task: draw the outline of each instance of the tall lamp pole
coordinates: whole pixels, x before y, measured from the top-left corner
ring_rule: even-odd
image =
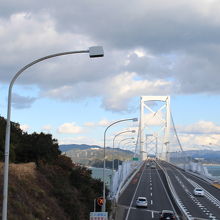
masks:
[[[121,122],[127,121],[131,121],[135,122],[138,121],[138,118],[131,118],[127,119],[124,119],[116,121],[111,124],[105,129],[104,134],[104,141],[103,156],[103,198],[104,202],[102,207],[102,211],[105,212],[106,210],[106,203],[105,188],[105,175],[106,161],[106,157],[105,159],[106,155],[105,149],[106,147],[106,133],[109,128],[114,125]]]
[[[121,141],[122,142],[126,140],[133,140],[135,138],[133,137],[129,137],[131,138],[127,138],[120,140],[120,141],[118,145],[118,148],[120,148]],[[132,141],[127,142],[130,143]]]
[[[122,134],[132,132],[130,133],[134,133],[137,131],[133,130],[126,130],[128,131],[124,131],[119,133],[114,136],[113,141],[113,157],[114,155],[114,151],[115,141],[116,137],[117,137]],[[114,170],[114,157],[111,158],[113,158],[112,161],[112,174]]]
[[[3,199],[2,216],[2,220],[7,220],[7,215],[8,195],[8,183],[9,163],[10,142],[10,127],[11,109],[12,89],[14,84],[16,80],[20,75],[22,73],[27,69],[35,64],[36,64],[47,59],[60,56],[73,54],[82,53],[89,53],[90,58],[101,57],[105,56],[104,55],[103,47],[99,46],[93,46],[95,47],[91,47],[87,50],[71,51],[53,54],[37,59],[32,62],[28,64],[18,71],[12,79],[9,86],[8,94],[8,98],[7,119],[6,129],[5,146],[5,152],[4,169],[4,173],[3,194]]]
[[[123,146],[121,146],[121,150],[122,149],[124,148],[122,147],[126,147],[130,144],[135,144],[137,142],[133,141],[130,141],[123,143]],[[135,138],[130,138],[133,139]],[[124,149],[127,150],[125,148]]]
[[[134,137],[130,137],[132,138],[127,138],[120,140],[120,142],[118,144],[118,148],[120,148],[121,141],[122,142],[128,140],[134,140]],[[119,167],[119,158],[118,160],[118,169]],[[130,141],[126,142],[128,143],[132,142]]]

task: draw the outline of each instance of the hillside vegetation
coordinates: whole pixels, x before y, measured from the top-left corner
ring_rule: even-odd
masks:
[[[82,145],[72,144],[70,145],[60,145],[59,149],[66,155],[71,158],[73,162],[82,164],[87,166],[98,167],[100,168],[103,167],[103,148],[99,146],[89,145]],[[118,160],[120,165],[123,161],[129,160],[133,160],[132,159],[134,155],[134,152],[127,150],[122,150],[124,149],[106,147],[105,152],[106,150],[106,167],[111,169],[112,167],[112,160],[115,160],[115,167],[117,170]]]
[[[15,163],[10,163],[9,187],[8,220],[83,220],[89,220],[89,212],[93,210],[94,199],[102,195],[102,181],[91,178],[91,171],[82,166],[72,163],[71,159],[61,154],[59,150],[57,141],[49,134],[39,133],[28,134],[22,131],[18,123],[12,123],[11,148],[11,161]],[[0,145],[1,159],[3,159],[4,134],[5,122],[4,118],[0,118]],[[1,189],[0,202],[2,207],[2,201],[3,163],[0,164],[1,169],[0,184]]]

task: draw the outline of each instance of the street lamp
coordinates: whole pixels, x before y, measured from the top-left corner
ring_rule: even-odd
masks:
[[[128,119],[124,119],[116,121],[111,124],[105,129],[104,134],[104,140],[103,155],[103,198],[104,202],[102,207],[102,211],[105,212],[106,210],[106,201],[105,197],[106,199],[105,192],[105,176],[106,160],[105,156],[106,152],[105,154],[106,137],[106,133],[109,128],[114,125],[121,122],[127,121],[131,121],[135,122],[138,121],[138,118],[130,118]]]
[[[136,138],[132,137],[131,138],[127,138],[120,140],[120,142],[118,144],[118,148],[120,148],[121,141],[122,142],[128,140],[134,140]],[[119,168],[119,158],[118,160],[118,170]],[[125,144],[130,143],[133,141],[129,141]]]
[[[4,173],[3,194],[3,203],[2,216],[2,220],[7,220],[7,213],[8,193],[8,181],[9,165],[9,161],[10,141],[10,128],[11,108],[11,102],[12,90],[14,83],[21,73],[22,73],[27,69],[35,64],[36,64],[47,59],[48,59],[59,56],[74,54],[81,53],[89,53],[90,58],[102,57],[104,56],[104,52],[102,47],[100,46],[93,46],[88,49],[89,50],[71,51],[59,53],[58,53],[46,56],[38,59],[28,64],[18,71],[12,79],[9,86],[8,94],[8,98],[7,119],[6,131],[5,144],[5,154],[4,169]]]
[[[121,141],[122,142],[126,140],[134,140],[134,137],[129,137],[131,138],[127,138],[120,140],[120,141],[118,145],[118,148],[120,148]],[[132,141],[127,142],[130,143]]]
[[[133,130],[126,130],[128,131],[124,131],[119,133],[114,136],[113,141],[113,152],[112,156],[113,154],[112,158],[113,156],[112,163],[112,172],[113,174],[114,166],[114,149],[115,141],[116,137],[117,137],[122,134],[132,132],[130,133],[134,133],[137,131]]]

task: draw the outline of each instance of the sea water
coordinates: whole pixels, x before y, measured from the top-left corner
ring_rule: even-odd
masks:
[[[88,169],[91,169],[92,173],[92,177],[96,179],[100,179],[103,180],[103,168],[97,168],[91,167]],[[106,185],[109,189],[110,186],[112,174],[112,170],[110,169],[105,169],[105,179]]]
[[[218,165],[206,165],[207,168],[209,173],[214,177],[216,177],[220,179],[220,164]]]

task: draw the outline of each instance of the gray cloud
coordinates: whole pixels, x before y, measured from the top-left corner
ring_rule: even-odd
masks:
[[[164,92],[172,94],[183,94],[204,93],[219,94],[220,90],[219,64],[220,34],[220,4],[217,0],[210,2],[203,0],[198,4],[197,0],[187,1],[168,0],[165,5],[163,0],[146,1],[142,0],[131,0],[128,4],[125,0],[111,1],[74,1],[70,0],[60,1],[32,1],[22,0],[18,3],[13,0],[2,2],[1,8],[3,12],[0,16],[0,38],[1,42],[0,49],[0,79],[7,84],[16,71],[24,65],[35,59],[55,52],[87,48],[92,45],[101,44],[105,47],[105,57],[101,59],[91,60],[85,55],[61,57],[49,60],[30,68],[18,79],[18,84],[29,85],[35,85],[40,88],[42,96],[48,96],[65,100],[74,100],[97,96],[103,98],[103,108],[119,110],[128,108],[129,97],[139,96],[146,91],[150,94],[163,94]],[[136,74],[133,79],[124,82],[132,88],[126,90],[127,94],[118,94],[113,97],[114,89],[119,87],[114,87],[115,79],[120,79],[123,86],[124,80],[117,76],[125,74]],[[134,50],[140,50],[144,52],[145,56],[138,56]],[[62,92],[70,87],[72,92],[67,95]],[[142,82],[140,89],[135,81]],[[156,84],[160,81],[165,84]]]
[[[28,97],[17,95],[19,94],[14,93],[12,96],[12,106],[17,109],[19,109],[30,108],[32,104],[36,101],[36,98],[32,97]]]

